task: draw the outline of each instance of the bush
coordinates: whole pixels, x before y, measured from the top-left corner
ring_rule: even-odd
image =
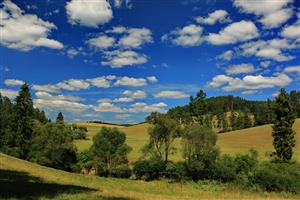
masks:
[[[187,177],[192,179],[193,181],[197,181],[201,179],[207,178],[208,173],[208,168],[206,168],[203,162],[195,160],[185,163],[185,168]]]
[[[166,178],[172,179],[176,181],[181,181],[185,176],[185,169],[183,164],[181,163],[174,163],[170,162],[166,164],[166,168],[164,173]]]
[[[121,178],[129,178],[131,176],[132,172],[128,165],[127,165],[123,164],[125,165],[120,165],[112,168],[110,176],[111,175],[112,177]]]
[[[260,165],[256,171],[254,173],[252,181],[252,184],[255,185],[259,186],[262,190],[269,191],[274,191],[279,192],[283,191],[287,192],[298,193],[300,192],[300,182],[299,165],[286,163],[265,163],[261,165]]]
[[[249,153],[245,154],[240,154],[236,155],[234,162],[235,162],[235,169],[237,174],[241,174],[242,173],[247,174],[253,172],[253,171],[256,166],[258,162],[257,155],[258,157],[258,153],[254,150],[250,150]]]
[[[236,176],[235,163],[233,157],[232,157],[228,155],[223,155],[217,160],[214,166],[211,171],[210,176],[210,178],[220,181],[225,182],[229,182],[235,180]]]
[[[141,160],[134,163],[133,171],[137,179],[140,179],[148,181],[152,180],[157,179],[161,176],[165,169],[165,163],[161,160]]]

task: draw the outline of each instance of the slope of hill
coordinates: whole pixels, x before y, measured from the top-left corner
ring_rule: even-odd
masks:
[[[218,134],[218,140],[217,145],[219,146],[222,153],[227,153],[231,154],[238,153],[242,153],[247,151],[252,148],[258,150],[261,159],[267,158],[265,154],[267,152],[273,151],[272,138],[272,130],[271,125],[264,125],[251,128],[234,131],[220,134]],[[116,127],[127,134],[127,144],[133,148],[132,152],[128,155],[130,160],[136,160],[141,154],[140,150],[148,141],[148,135],[147,131],[150,125],[145,123],[128,127]],[[80,151],[84,150],[89,148],[92,143],[91,139],[101,128],[101,126],[96,126],[93,124],[84,124],[88,129],[88,140],[80,140],[74,141]],[[300,119],[296,119],[294,126],[294,130],[296,131],[296,148],[294,158],[298,161],[300,161]],[[181,153],[180,151],[181,143],[178,138],[175,142],[175,146],[179,149],[176,154],[171,156],[172,160],[181,160]]]
[[[161,199],[284,199],[296,199],[300,196],[295,196],[290,194],[276,193],[254,193],[237,188],[230,185],[220,184],[215,182],[201,181],[197,183],[189,182],[183,184],[177,183],[170,183],[165,180],[149,182],[122,179],[108,178],[103,178],[95,176],[70,173],[45,167],[2,154],[0,154],[0,199],[87,199],[91,200],[95,199],[112,200],[133,200],[144,199],[148,200]]]

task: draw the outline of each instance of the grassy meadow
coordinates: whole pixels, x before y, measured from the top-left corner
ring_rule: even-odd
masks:
[[[284,193],[251,192],[230,184],[222,184],[211,181],[206,181],[179,183],[171,183],[166,180],[162,180],[149,182],[139,181],[126,179],[104,178],[96,176],[71,173],[42,166],[2,154],[0,154],[0,199],[78,199],[91,200],[95,199],[100,200],[134,200],[143,199],[147,200],[168,199],[237,199],[254,199],[267,199],[271,200],[288,199],[300,199],[296,195]]]
[[[247,152],[251,148],[255,149],[259,152],[259,156],[262,160],[268,158],[265,154],[268,152],[273,151],[272,139],[272,130],[271,125],[265,125],[219,134],[217,144],[219,146],[221,153],[226,153],[231,154]],[[148,141],[148,133],[147,131],[150,125],[145,123],[127,127],[108,125],[109,127],[115,127],[126,133],[127,139],[127,144],[132,147],[132,151],[129,155],[129,160],[134,161],[138,159],[141,155],[141,149]],[[88,128],[88,140],[80,140],[74,141],[79,151],[89,148],[92,143],[92,138],[102,127],[107,125],[104,125],[92,123],[78,123],[78,125],[85,126]],[[298,145],[296,145],[296,150],[293,159],[299,162],[300,160],[300,119],[296,119],[294,126],[294,130],[296,131],[296,142]],[[170,156],[170,160],[177,161],[183,158],[180,151],[181,143],[180,139],[175,140],[175,145],[178,149],[175,155]]]

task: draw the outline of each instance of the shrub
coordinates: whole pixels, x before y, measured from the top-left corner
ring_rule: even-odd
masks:
[[[157,179],[161,176],[165,169],[165,165],[164,161],[160,160],[142,160],[135,162],[134,166],[133,171],[137,179],[142,179],[148,181],[152,180]]]
[[[203,162],[195,160],[193,160],[185,164],[185,168],[186,172],[188,178],[190,178],[195,181],[199,181],[197,180],[201,179],[207,178],[208,173],[208,168],[206,168]]]
[[[256,166],[258,162],[257,155],[258,157],[258,155],[257,151],[253,150],[250,150],[249,153],[245,154],[240,154],[236,155],[234,162],[235,162],[235,169],[237,174],[241,174],[242,173],[247,174],[253,172],[253,171]]]
[[[252,181],[252,184],[255,185],[259,186],[262,190],[269,191],[275,191],[279,192],[283,191],[295,193],[299,193],[300,191],[300,182],[299,165],[286,163],[265,163],[261,165],[260,165],[256,171],[254,173]]]
[[[172,179],[176,181],[180,181],[184,178],[185,174],[185,169],[183,163],[174,163],[170,162],[166,164],[166,168],[164,173],[166,178]]]
[[[121,178],[129,178],[131,176],[132,172],[128,165],[127,165],[123,164],[125,165],[120,165],[112,168],[110,176],[111,175],[112,177]]]
[[[210,178],[224,182],[229,182],[235,180],[236,176],[236,174],[234,158],[228,155],[223,155],[217,160],[215,164],[212,168],[210,175]]]

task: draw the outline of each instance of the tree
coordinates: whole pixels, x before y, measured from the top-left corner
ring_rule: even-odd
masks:
[[[284,89],[281,89],[279,94],[277,98],[275,100],[274,110],[275,116],[272,135],[274,140],[273,141],[273,145],[275,149],[275,154],[277,159],[281,161],[288,161],[292,158],[293,152],[293,148],[295,145],[295,139],[294,137],[295,133],[292,127],[294,123],[295,118],[292,107],[290,103],[289,95],[288,95]]]
[[[91,153],[93,158],[93,162],[98,171],[98,175],[110,176],[113,169],[122,165],[127,165],[128,161],[127,156],[131,149],[125,142],[126,141],[126,137],[125,133],[121,132],[116,128],[111,128],[103,127],[93,138],[93,144],[91,147]]]
[[[289,97],[290,95],[290,99],[291,105],[295,113],[296,118],[297,117],[300,117],[300,92],[298,91],[293,90],[292,92],[291,90]]]
[[[56,123],[59,124],[64,124],[64,118],[62,112],[59,112],[56,119]]]
[[[14,125],[13,129],[15,132],[15,145],[17,152],[17,157],[23,158],[23,159],[27,157],[28,151],[29,146],[33,131],[32,130],[32,121],[34,114],[33,101],[32,103],[31,95],[29,89],[29,85],[25,83],[21,87],[21,89],[15,100],[16,101],[15,108],[15,120],[14,118],[15,126]]]
[[[148,131],[150,137],[150,141],[146,148],[144,149],[145,153],[152,153],[152,157],[158,156],[159,159],[164,160],[167,164],[169,156],[175,148],[172,145],[175,139],[175,138],[179,137],[181,132],[181,128],[178,122],[163,115],[161,115],[157,120],[154,126],[150,127]]]
[[[76,158],[76,148],[71,137],[70,129],[60,124],[52,123],[48,123],[44,125],[38,122],[34,126],[34,135],[30,147],[30,151],[28,156],[28,160],[47,166],[68,171],[72,171],[73,167],[76,163],[77,159]]]
[[[201,178],[207,178],[208,170],[212,167],[216,160],[219,152],[217,146],[216,148],[217,135],[209,128],[198,124],[194,124],[186,127],[183,134],[183,155],[187,169],[188,176],[190,176],[193,180],[197,180]]]

